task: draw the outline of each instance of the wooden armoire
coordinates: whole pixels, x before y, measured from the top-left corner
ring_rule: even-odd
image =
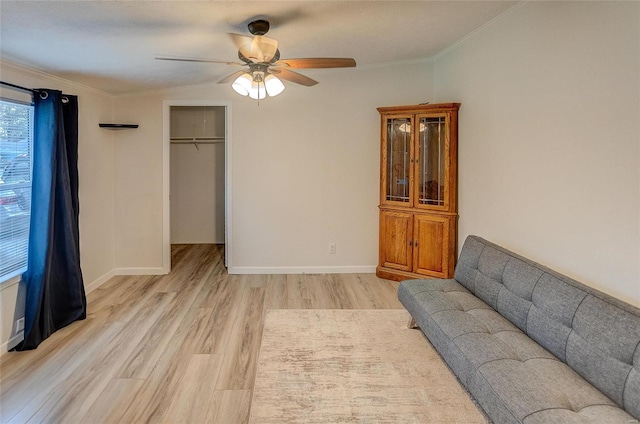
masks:
[[[457,230],[457,126],[459,103],[447,103],[377,108],[381,116],[381,142],[379,263],[377,269],[377,275],[382,278],[396,280],[431,277],[452,278],[455,266]]]

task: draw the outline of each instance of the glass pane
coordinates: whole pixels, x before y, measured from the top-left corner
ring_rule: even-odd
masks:
[[[409,202],[409,183],[410,165],[411,125],[411,121],[407,118],[391,119],[387,120],[387,185],[386,196],[389,201]]]
[[[0,100],[0,283],[22,273],[26,269],[31,205],[31,175],[33,135],[32,130],[33,106],[4,100]]]
[[[418,180],[419,188],[418,203],[424,205],[429,205],[444,206],[444,187],[445,179],[444,175],[445,133],[445,117],[429,117],[419,119],[419,171]]]

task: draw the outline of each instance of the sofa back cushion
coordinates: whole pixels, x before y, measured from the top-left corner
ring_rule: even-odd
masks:
[[[640,418],[640,310],[518,255],[476,236],[469,236],[463,246],[454,276],[457,281],[517,326],[529,336],[575,370],[588,381],[636,418]]]

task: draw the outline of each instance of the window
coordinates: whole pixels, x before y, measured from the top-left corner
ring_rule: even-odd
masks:
[[[22,274],[26,270],[31,204],[31,186],[33,134],[32,130],[33,120],[33,105],[1,99],[0,104],[0,283]]]

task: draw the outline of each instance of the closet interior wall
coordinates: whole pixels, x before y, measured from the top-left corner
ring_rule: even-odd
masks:
[[[225,108],[218,106],[172,106],[170,110],[170,188],[171,244],[224,243],[225,193]]]

